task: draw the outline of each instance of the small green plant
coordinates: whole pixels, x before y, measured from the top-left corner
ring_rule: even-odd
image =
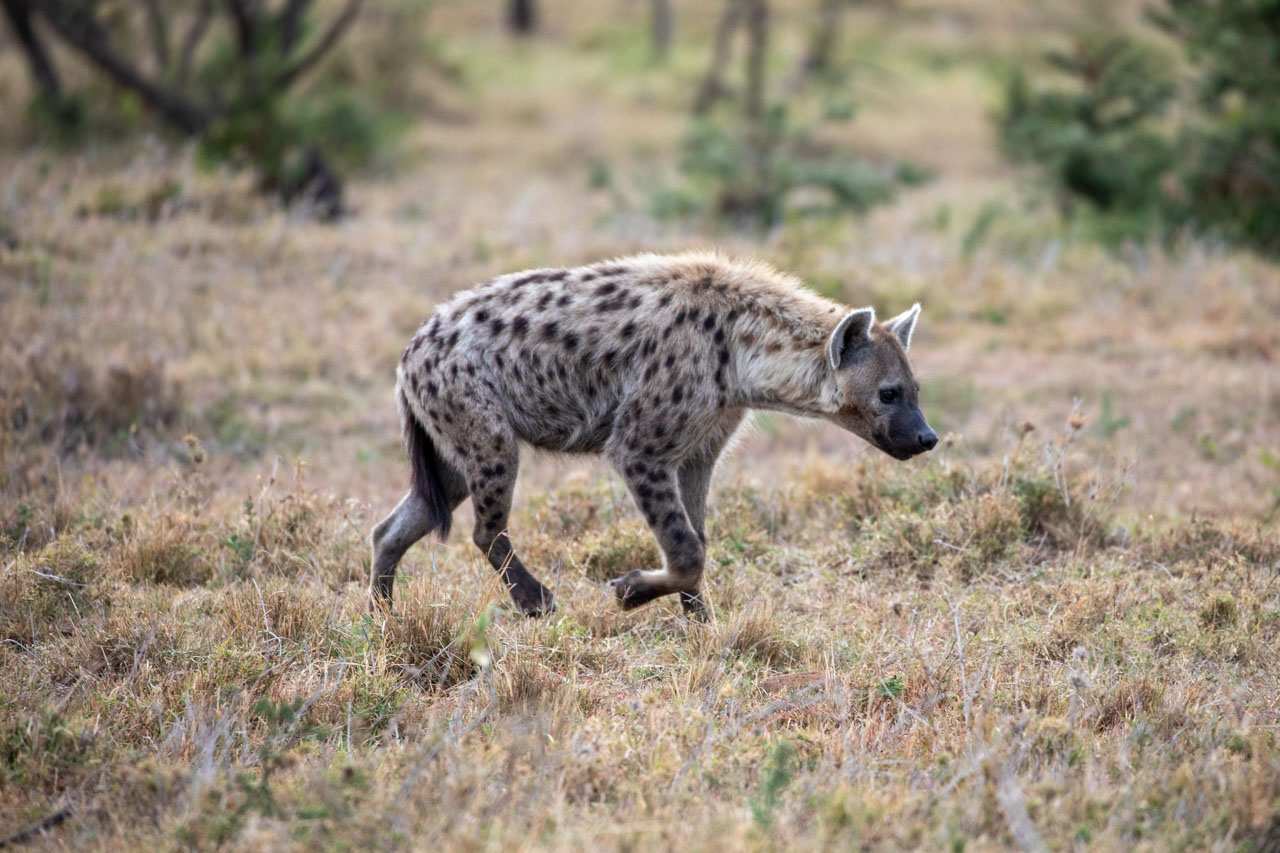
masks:
[[[1101,396],[1101,409],[1098,422],[1098,427],[1102,437],[1111,438],[1120,430],[1130,425],[1131,421],[1128,417],[1122,417],[1115,414],[1111,389],[1104,389]]]
[[[883,166],[874,165],[848,151],[815,154],[808,130],[792,123],[784,106],[774,105],[759,125],[732,120],[697,119],[682,143],[680,167],[687,183],[675,193],[668,189],[655,196],[654,209],[659,216],[680,216],[701,210],[737,223],[775,225],[790,208],[802,215],[829,215],[844,212],[862,213],[893,198],[898,188],[920,184],[932,178],[932,172],[906,162]],[[796,200],[802,190],[809,199]]]
[[[878,684],[876,690],[877,695],[884,698],[897,698],[904,694],[906,685],[904,679],[898,675],[893,675]]]
[[[774,747],[762,771],[759,791],[750,804],[752,815],[757,825],[766,830],[774,823],[774,813],[781,800],[781,794],[791,782],[793,764],[796,754],[795,748],[789,741],[781,740]]]

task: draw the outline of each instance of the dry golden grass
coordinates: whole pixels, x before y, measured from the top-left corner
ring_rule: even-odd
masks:
[[[372,12],[344,60],[356,81],[388,71],[359,49],[418,26],[452,34],[443,49],[468,81],[459,89],[425,69],[399,81],[424,120],[404,140],[395,169],[352,181],[357,216],[334,228],[314,224],[252,197],[245,177],[201,172],[180,144],[127,140],[69,153],[33,144],[16,123],[0,132],[0,842],[29,829],[38,848],[358,848],[1275,850],[1280,843],[1280,388],[1280,268],[1205,243],[1110,252],[1077,239],[1024,197],[988,145],[993,60],[1051,41],[1074,4],[902,2],[899,15],[868,8],[850,18],[859,118],[830,132],[834,141],[938,166],[940,179],[861,220],[790,220],[763,236],[650,218],[647,188],[669,177],[716,4],[692,3],[669,67],[649,67],[640,46],[641,11],[579,1],[549,6],[548,37],[513,47],[482,4],[444,2],[429,16]],[[560,611],[542,622],[519,619],[469,538],[465,506],[449,543],[423,543],[407,555],[391,613],[369,615],[367,532],[406,484],[390,385],[398,351],[437,299],[502,270],[712,243],[766,257],[845,301],[893,312],[920,298],[926,310],[914,347],[927,414],[948,440],[931,456],[901,466],[831,428],[763,417],[724,465],[711,499],[708,589],[716,616],[707,626],[685,622],[672,601],[620,614],[599,581],[655,560],[655,550],[620,482],[598,465],[530,456],[524,467],[512,534],[531,566],[559,595]],[[104,196],[144,205],[162,189],[172,207],[126,220],[92,210]],[[806,9],[779,3],[779,56],[796,54]],[[23,102],[22,67],[10,50],[0,60],[0,104]],[[614,187],[590,189],[587,163],[606,163]]]

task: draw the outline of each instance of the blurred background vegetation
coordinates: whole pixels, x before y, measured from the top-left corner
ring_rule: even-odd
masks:
[[[461,93],[489,82],[446,23],[431,21],[432,0],[387,2],[365,11],[377,28],[349,36],[362,11],[362,0],[318,4],[311,0],[145,0],[3,0],[11,46],[23,54],[31,82],[20,137],[70,147],[153,131],[196,139],[202,163],[229,163],[252,172],[260,189],[334,220],[346,212],[342,179],[378,165],[394,169],[398,137],[416,121],[429,120],[430,96],[414,81],[422,67]],[[1040,53],[975,41],[987,73],[1004,91],[992,113],[1000,152],[1013,163],[1026,164],[1029,189],[1052,197],[1059,212],[1105,242],[1168,240],[1187,229],[1274,255],[1280,248],[1280,4],[1266,0],[1154,0],[1125,9],[1085,3],[1075,14],[1047,7],[1044,16],[1059,31]],[[744,0],[691,4],[655,0],[608,3],[607,25],[568,44],[558,5],[550,0],[495,0],[475,10],[522,41],[550,40],[547,50],[585,49],[609,55],[618,77],[665,75],[687,103],[690,125],[674,152],[681,179],[652,188],[650,210],[661,219],[699,215],[746,227],[776,224],[788,210],[804,215],[867,210],[936,175],[935,166],[895,157],[868,158],[823,128],[854,121],[865,82],[886,72],[868,38],[918,17],[925,9],[892,0],[815,0],[808,4]],[[615,179],[615,165],[596,158],[590,163],[590,185],[606,189]],[[716,14],[713,31],[688,26],[686,5]],[[804,42],[788,67],[778,43]],[[964,26],[965,12],[955,8],[953,25]]]
[[[0,842],[122,849],[348,847],[643,849],[829,849],[1274,850],[1280,834],[1280,402],[1278,2],[1220,0],[0,0]],[[392,388],[399,355],[425,316],[459,289],[512,270],[708,246],[773,262],[831,298],[888,315],[924,303],[912,350],[924,411],[945,441],[930,455],[900,465],[836,428],[765,414],[720,466],[708,518],[712,626],[690,625],[668,601],[623,615],[598,582],[656,560],[650,535],[617,477],[582,460],[522,458],[512,536],[562,605],[553,619],[519,620],[468,535],[465,506],[449,543],[426,542],[406,555],[392,615],[369,616],[367,534],[407,484]]]

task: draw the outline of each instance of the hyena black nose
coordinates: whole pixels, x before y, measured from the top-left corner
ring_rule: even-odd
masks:
[[[938,441],[938,435],[931,429],[925,429],[927,430],[919,434],[918,439],[920,444],[925,451],[932,450],[936,445]]]

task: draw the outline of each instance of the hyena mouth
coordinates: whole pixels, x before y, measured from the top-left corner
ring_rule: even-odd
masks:
[[[905,461],[911,459],[920,452],[924,448],[917,448],[905,449],[899,446],[894,446],[884,434],[875,433],[872,437],[875,446],[898,461]]]

